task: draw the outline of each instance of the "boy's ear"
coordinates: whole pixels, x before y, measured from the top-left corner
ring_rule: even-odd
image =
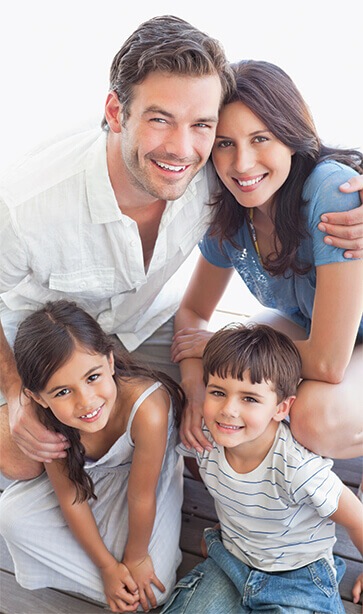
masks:
[[[273,417],[274,420],[279,422],[286,418],[289,414],[292,405],[296,398],[296,396],[291,396],[281,401],[277,407],[275,415]]]
[[[24,389],[24,393],[27,398],[32,399],[44,408],[46,409],[50,408],[49,407],[41,397],[39,394],[34,393],[28,389]]]

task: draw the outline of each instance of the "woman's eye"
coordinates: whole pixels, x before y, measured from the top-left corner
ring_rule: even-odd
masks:
[[[232,141],[228,140],[223,140],[225,141],[220,141],[217,143],[217,147],[220,148],[227,148],[231,146],[232,145]]]

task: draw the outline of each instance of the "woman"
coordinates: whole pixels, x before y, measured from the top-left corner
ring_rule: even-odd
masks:
[[[243,61],[234,65],[237,87],[221,111],[212,157],[223,186],[213,206],[213,220],[209,231],[200,244],[201,255],[176,318],[176,334],[173,346],[173,359],[181,363],[182,383],[189,403],[183,419],[181,434],[184,444],[200,449],[209,446],[200,429],[201,402],[204,396],[200,356],[211,333],[206,331],[208,322],[235,269],[262,305],[275,309],[261,320],[287,333],[294,340],[302,358],[302,379],[291,415],[292,432],[298,441],[316,453],[337,458],[355,457],[362,454],[361,401],[363,390],[359,373],[362,363],[362,330],[363,262],[344,259],[343,250],[326,244],[316,229],[321,214],[344,200],[344,208],[349,209],[359,206],[358,194],[340,194],[337,187],[357,173],[363,173],[363,156],[359,151],[328,148],[320,140],[307,106],[291,79],[280,68],[267,62]]]

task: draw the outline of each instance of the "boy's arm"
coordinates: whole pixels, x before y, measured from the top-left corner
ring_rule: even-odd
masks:
[[[137,412],[132,424],[131,435],[135,446],[128,485],[128,503],[129,535],[124,554],[123,561],[130,571],[138,586],[140,602],[145,611],[149,608],[149,601],[152,607],[156,607],[156,600],[150,584],[152,583],[163,592],[165,588],[155,575],[152,561],[148,552],[149,543],[154,525],[156,509],[156,490],[167,444],[169,397],[165,391],[159,388],[142,403]]]
[[[106,597],[110,606],[133,607],[134,603],[138,602],[137,587],[125,565],[118,562],[108,550],[102,540],[93,514],[87,501],[80,503],[74,503],[76,492],[75,486],[68,476],[66,461],[58,460],[46,466],[47,473],[58,499],[64,517],[70,529],[74,536],[101,573]]]

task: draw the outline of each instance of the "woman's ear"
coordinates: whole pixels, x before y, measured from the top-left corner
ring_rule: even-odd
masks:
[[[43,407],[43,408],[48,409],[49,407],[38,393],[34,393],[28,389],[24,389],[24,393],[28,398],[32,399],[37,403]]]
[[[111,373],[113,376],[115,372],[114,361],[114,355],[112,350],[107,358],[110,367]]]
[[[277,407],[275,415],[273,417],[274,420],[279,422],[286,418],[289,414],[292,405],[296,398],[296,396],[290,396],[280,402]]]

